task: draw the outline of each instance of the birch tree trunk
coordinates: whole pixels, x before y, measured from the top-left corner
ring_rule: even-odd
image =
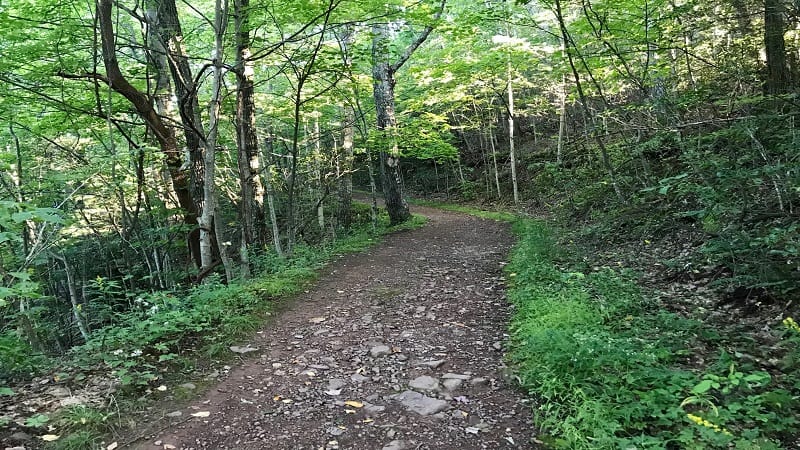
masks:
[[[512,68],[510,60],[508,63],[507,85],[508,103],[508,118],[509,140],[509,151],[511,172],[514,204],[519,204],[519,199],[516,166],[515,146],[514,125],[514,116],[515,112],[512,76]]]
[[[212,95],[209,107],[209,127],[203,159],[204,164],[203,207],[199,221],[200,231],[201,272],[206,273],[214,266],[214,246],[216,197],[215,178],[216,151],[223,71],[223,40],[226,22],[227,0],[215,0],[215,46],[212,54],[213,72]],[[224,243],[220,243],[220,254],[225,253]]]
[[[273,170],[274,166],[266,162],[269,161],[272,153],[272,137],[267,137],[264,142],[265,159],[266,171],[266,176],[264,177],[270,222],[272,227],[273,242],[276,253],[280,256],[283,256],[283,252],[280,239],[280,230],[277,221],[277,217],[274,196],[274,191],[272,184]]]
[[[82,308],[79,302],[79,298],[76,286],[75,285],[74,272],[66,257],[67,256],[53,254],[53,257],[60,261],[64,267],[66,278],[67,289],[69,294],[72,314],[84,342],[88,341],[90,337],[89,329],[82,314]]]

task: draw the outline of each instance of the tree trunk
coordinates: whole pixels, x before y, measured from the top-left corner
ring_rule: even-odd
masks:
[[[79,302],[79,298],[76,286],[75,285],[74,272],[64,255],[56,255],[52,255],[63,264],[65,272],[67,287],[70,299],[72,314],[77,326],[84,341],[85,342],[89,340],[90,336],[89,330],[82,313],[82,307]]]
[[[221,103],[221,94],[223,71],[223,40],[226,22],[227,0],[215,0],[215,46],[212,54],[213,76],[211,99],[209,106],[209,129],[203,159],[204,164],[203,203],[202,213],[199,220],[200,228],[201,272],[205,273],[215,265],[214,254],[214,233],[219,229],[215,227],[216,194],[215,183],[216,153],[219,115]],[[221,244],[220,255],[225,254],[224,244]]]
[[[259,162],[259,153],[255,117],[254,84],[254,67],[250,58],[250,32],[249,17],[250,9],[249,0],[234,0],[234,9],[236,33],[236,57],[235,70],[237,82],[236,128],[237,134],[238,165],[241,194],[240,205],[240,221],[242,229],[242,240],[240,254],[242,266],[242,276],[247,279],[250,275],[250,267],[249,254],[251,247],[263,240],[259,237],[264,231],[264,217],[263,208],[264,188],[261,180]]]
[[[317,112],[314,117],[314,133],[313,137],[314,141],[314,149],[313,156],[315,176],[317,180],[317,216],[320,232],[324,234],[325,230],[324,197],[325,199],[325,183],[323,178],[322,163],[322,156],[321,137],[319,119],[319,113]]]
[[[373,92],[376,107],[377,121],[377,129],[384,141],[382,146],[379,150],[379,162],[386,208],[392,225],[402,223],[410,218],[409,206],[403,197],[400,170],[400,157],[396,139],[396,125],[394,88],[395,82],[388,56],[389,36],[388,24],[380,24],[373,27]],[[388,145],[389,149],[384,148]]]
[[[388,152],[385,147],[380,149],[379,161],[383,182],[384,198],[390,221],[392,225],[404,222],[409,219],[411,215],[407,203],[403,197],[400,167],[400,157],[396,139],[395,97],[394,92],[395,82],[394,75],[428,37],[433,29],[433,25],[428,25],[401,54],[394,63],[390,63],[391,58],[390,53],[389,25],[385,23],[373,25],[372,57],[373,61],[373,94],[376,106],[377,120],[377,129],[384,139],[392,141]],[[434,16],[434,20],[439,20],[444,9],[446,0],[441,0],[440,6]]]
[[[163,54],[167,61],[174,85],[183,132],[186,143],[187,156],[186,169],[191,168],[191,192],[196,201],[202,198],[203,190],[203,167],[202,152],[205,136],[196,86],[184,45],[184,39],[175,0],[151,0],[150,12],[155,10],[155,14],[146,14],[148,24],[158,36],[158,44],[163,50]]]
[[[786,55],[784,35],[785,31],[784,14],[784,9],[780,0],[764,0],[764,42],[766,53],[767,77],[765,85],[767,94],[779,94],[789,92],[790,88],[790,83],[788,67],[786,61]]]
[[[582,83],[570,50],[570,46],[577,51],[573,42],[571,42],[570,37],[562,12],[560,0],[555,0],[555,14],[558,22],[566,52],[567,59],[573,75],[576,88],[583,111],[585,120],[590,118],[594,124],[594,117],[589,109],[588,102],[583,90]],[[610,179],[614,191],[620,203],[624,203],[625,200],[617,181],[616,173],[612,164],[605,145],[602,139],[598,134],[593,132],[594,140],[600,151],[602,164],[606,170]],[[586,130],[589,127],[585,126]]]
[[[197,219],[198,209],[189,186],[189,180],[185,171],[181,170],[182,164],[181,156],[173,127],[166,125],[162,118],[152,105],[148,97],[131,85],[121,72],[116,55],[115,36],[113,28],[112,6],[113,0],[97,0],[97,11],[104,65],[107,73],[105,80],[113,90],[123,96],[131,103],[153,133],[165,158],[165,162],[178,203],[183,210],[184,223],[193,227],[197,225]],[[199,243],[190,233],[189,242],[190,249],[199,248]]]
[[[343,124],[342,137],[342,145],[340,156],[337,191],[338,205],[336,214],[338,226],[346,230],[350,228],[352,221],[352,175],[354,156],[354,146],[356,113],[355,108],[352,104],[348,103],[342,107]],[[350,80],[354,79],[352,72],[352,58],[350,50],[355,38],[355,33],[352,26],[346,26],[343,35],[337,37],[346,74]],[[354,88],[353,96],[358,95]]]
[[[496,141],[495,136],[492,130],[492,126],[490,123],[488,131],[489,134],[488,138],[490,145],[491,151],[495,185],[496,189],[497,197],[499,200],[501,197],[501,188],[499,178],[499,169],[497,161],[497,153],[495,141]]]
[[[274,191],[272,187],[272,183],[273,165],[266,163],[270,158],[272,151],[272,138],[270,137],[265,139],[264,143],[266,172],[266,176],[264,177],[270,222],[272,227],[273,242],[276,253],[280,256],[283,256],[283,252],[280,240],[280,232],[278,224],[274,198]]]
[[[514,125],[514,113],[515,115],[513,88],[512,81],[512,70],[511,63],[509,60],[508,65],[508,77],[507,81],[508,99],[508,113],[509,147],[509,151],[511,171],[514,204],[519,204],[519,199],[516,166],[515,146]]]

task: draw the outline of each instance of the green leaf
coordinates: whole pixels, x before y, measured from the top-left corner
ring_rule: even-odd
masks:
[[[0,387],[0,396],[11,396],[15,395],[14,391],[11,389],[7,387]]]
[[[25,421],[25,427],[36,428],[43,427],[49,420],[48,416],[41,414],[36,415],[29,418]]]
[[[695,394],[702,394],[708,392],[712,387],[714,383],[713,381],[706,379],[697,384],[692,390],[691,392]]]

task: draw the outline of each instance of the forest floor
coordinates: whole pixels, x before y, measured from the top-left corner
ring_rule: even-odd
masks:
[[[537,443],[531,417],[531,404],[508,377],[503,361],[503,347],[510,308],[505,300],[502,268],[514,239],[507,224],[425,207],[414,207],[414,212],[428,216],[429,224],[418,230],[395,233],[367,252],[345,256],[330,265],[312,289],[294,299],[250,341],[241,345],[253,350],[193,401],[180,408],[166,401],[149,413],[154,422],[140,425],[138,435],[120,440],[120,447],[140,449],[457,449],[532,448]]]

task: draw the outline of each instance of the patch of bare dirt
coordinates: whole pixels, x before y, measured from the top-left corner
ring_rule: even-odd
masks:
[[[394,234],[369,252],[345,257],[330,266],[314,288],[296,300],[249,343],[256,356],[233,368],[225,378],[186,408],[161,410],[159,422],[141,426],[141,430],[156,430],[140,436],[127,447],[143,450],[166,449],[474,449],[533,448],[535,441],[529,403],[505,376],[503,349],[509,306],[505,301],[502,266],[513,240],[507,225],[463,215],[426,208],[414,208],[430,218],[429,224],[419,230]]]

